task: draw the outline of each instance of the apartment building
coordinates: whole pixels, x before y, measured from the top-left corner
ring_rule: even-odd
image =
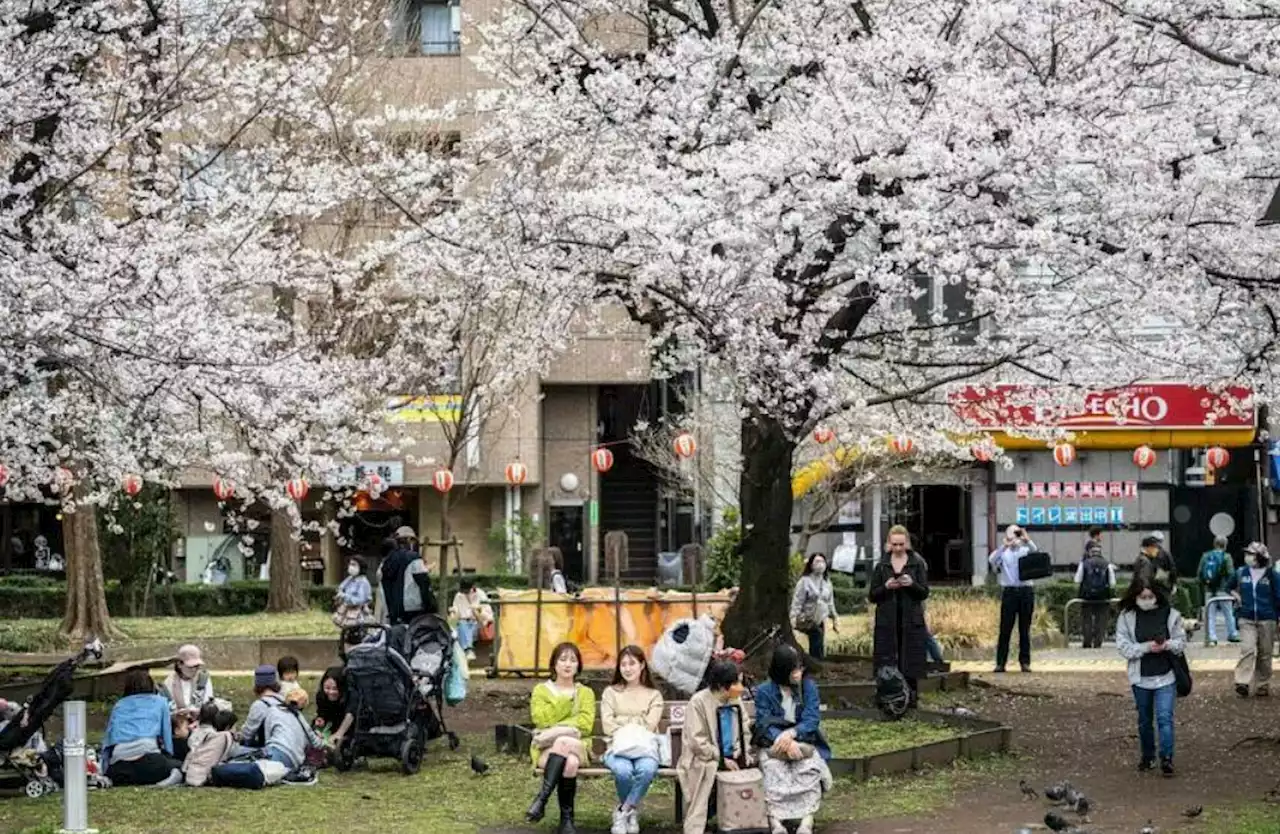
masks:
[[[654,421],[668,400],[665,382],[653,381],[647,336],[621,313],[606,311],[598,320],[579,322],[573,347],[558,358],[543,377],[512,393],[512,402],[491,410],[480,428],[453,445],[459,452],[448,497],[450,531],[461,543],[459,553],[462,570],[484,573],[516,569],[532,548],[548,544],[560,548],[569,578],[581,583],[595,581],[601,573],[603,534],[614,529],[627,532],[630,548],[628,581],[654,581],[658,552],[677,549],[694,538],[690,512],[662,490],[660,476],[633,452],[627,440],[637,420]],[[302,564],[314,582],[338,580],[350,552],[377,560],[385,540],[399,525],[413,526],[425,543],[441,540],[444,499],[432,480],[451,454],[446,424],[465,403],[457,391],[416,391],[388,404],[386,419],[402,424],[415,441],[399,455],[367,456],[337,478],[355,484],[368,472],[377,473],[385,489],[379,494],[356,493],[351,516],[325,500],[317,483],[302,504],[305,520],[339,524],[340,537],[307,535]],[[439,106],[492,84],[474,65],[478,25],[499,10],[499,0],[403,0],[390,5],[392,46],[378,77],[378,99],[390,107]],[[180,545],[174,559],[181,575],[198,582],[206,564],[219,554],[231,556],[233,578],[259,570],[269,547],[265,522],[252,531],[233,527],[213,493],[212,475],[192,473],[179,492]],[[518,527],[534,538],[517,551],[504,534],[508,520],[524,516]],[[603,446],[612,453],[612,466],[604,473],[593,464],[592,453]],[[518,463],[525,480],[515,486],[508,482],[508,465]],[[241,560],[237,544],[250,541],[254,555]],[[447,130],[468,129],[465,114]]]

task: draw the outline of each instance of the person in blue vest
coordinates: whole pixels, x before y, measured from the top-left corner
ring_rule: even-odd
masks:
[[[1214,597],[1220,597],[1226,594],[1226,587],[1234,572],[1234,565],[1230,556],[1226,551],[1228,539],[1220,536],[1215,538],[1213,549],[1203,554],[1197,572],[1197,578],[1202,590],[1202,596],[1206,601],[1205,616],[1208,639],[1209,643],[1216,646],[1218,642],[1216,627],[1217,613],[1221,611],[1227,626],[1228,640],[1233,643],[1240,642],[1232,601],[1223,599],[1216,602],[1207,602]]]
[[[1272,652],[1277,630],[1277,617],[1280,612],[1280,575],[1273,566],[1266,546],[1255,541],[1245,548],[1245,566],[1235,571],[1226,586],[1239,605],[1238,623],[1241,640],[1241,657],[1236,666],[1234,676],[1236,694],[1246,699],[1252,690],[1257,697],[1269,696],[1269,683],[1272,673]]]

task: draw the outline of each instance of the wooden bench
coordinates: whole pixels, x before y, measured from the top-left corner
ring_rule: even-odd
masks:
[[[671,737],[672,767],[659,767],[655,779],[670,779],[674,781],[675,795],[675,820],[678,825],[684,822],[684,798],[674,765],[679,761],[682,749],[682,733],[688,701],[669,701],[664,704],[663,715],[659,725],[659,733],[668,732]],[[592,734],[592,758],[598,761],[607,750],[600,719],[600,706],[597,702],[596,719]],[[603,766],[588,766],[578,769],[578,778],[612,778],[612,772]],[[750,718],[754,716],[754,702],[743,701],[744,710]],[[535,775],[541,775],[543,769],[535,767]],[[529,729],[530,739],[533,732]]]

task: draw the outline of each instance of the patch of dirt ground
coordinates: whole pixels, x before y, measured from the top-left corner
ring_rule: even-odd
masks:
[[[971,690],[951,697],[986,717],[1011,725],[1019,764],[1015,773],[996,784],[971,785],[959,791],[952,807],[930,816],[835,824],[823,830],[831,834],[993,834],[1017,831],[1020,826],[1042,826],[1050,802],[1022,800],[1017,780],[1022,777],[1038,790],[1066,778],[1094,802],[1091,822],[1080,829],[1097,834],[1137,834],[1149,819],[1160,832],[1195,831],[1198,824],[1183,817],[1182,810],[1198,805],[1217,805],[1258,801],[1280,780],[1280,744],[1263,741],[1235,746],[1250,736],[1280,735],[1277,717],[1280,698],[1241,700],[1234,694],[1229,673],[1200,673],[1192,695],[1178,700],[1175,710],[1175,778],[1136,772],[1139,757],[1135,708],[1124,672],[1077,674],[1016,674],[975,676]],[[1276,806],[1276,830],[1280,832],[1280,805]],[[1075,815],[1064,813],[1074,824]]]

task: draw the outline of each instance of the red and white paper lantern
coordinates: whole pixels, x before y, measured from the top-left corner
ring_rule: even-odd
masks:
[[[971,448],[971,453],[975,461],[986,463],[991,462],[994,458],[994,454],[992,450],[989,446],[982,444],[974,444]]]
[[[681,432],[673,439],[673,448],[676,455],[681,458],[692,458],[696,452],[696,442],[692,434],[688,432]]]
[[[1133,463],[1140,469],[1144,470],[1155,464],[1157,457],[1155,451],[1148,446],[1142,445],[1133,451]]]
[[[1219,470],[1223,469],[1229,464],[1230,458],[1230,454],[1225,448],[1216,446],[1208,449],[1205,458],[1207,466],[1214,470]]]
[[[447,493],[454,487],[455,479],[453,474],[448,468],[439,468],[433,475],[432,481],[435,489],[442,494]]]
[[[121,489],[130,497],[135,497],[142,491],[144,483],[142,477],[133,473],[124,475],[121,482]]]
[[[1076,449],[1071,443],[1061,442],[1055,445],[1053,451],[1053,456],[1057,465],[1064,467],[1070,466],[1076,459]]]
[[[309,493],[309,483],[305,478],[300,477],[289,480],[286,486],[286,494],[295,501],[300,502],[304,500]]]
[[[819,425],[814,431],[813,436],[815,441],[820,444],[824,445],[834,440],[835,434],[833,430],[829,427],[824,425]]]
[[[235,488],[233,483],[220,477],[214,479],[213,488],[213,492],[217,500],[224,503],[235,495]]]
[[[10,475],[9,470],[4,466],[0,464],[0,487],[4,487],[8,483]]]
[[[614,457],[612,452],[603,446],[594,450],[591,457],[593,466],[597,472],[602,474],[608,472],[612,467],[614,463]]]
[[[910,454],[914,448],[914,442],[909,436],[903,435],[896,435],[891,439],[890,444],[891,449],[896,453],[904,456]]]
[[[506,466],[505,471],[505,479],[508,484],[512,486],[520,486],[526,481],[528,474],[527,467],[519,461],[514,461]]]
[[[386,483],[382,477],[376,473],[371,472],[366,475],[364,483],[364,491],[370,496],[375,498],[381,495],[386,487]]]
[[[63,467],[58,467],[54,473],[54,486],[57,491],[64,493],[69,492],[74,485],[75,481],[75,476],[73,472],[67,468]]]

